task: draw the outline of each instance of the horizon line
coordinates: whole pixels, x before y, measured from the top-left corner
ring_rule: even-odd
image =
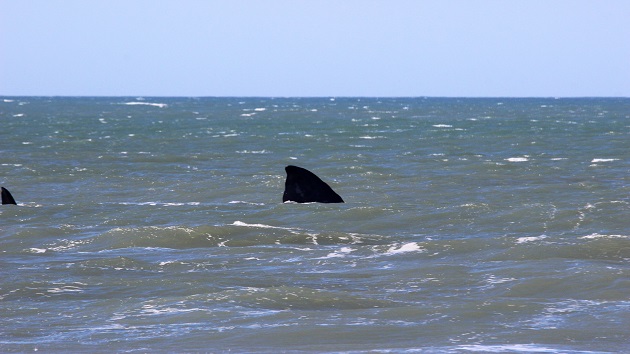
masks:
[[[503,99],[507,98],[522,99],[530,98],[547,99],[575,99],[598,98],[630,98],[630,96],[611,96],[595,95],[565,96],[475,96],[458,96],[422,95],[380,96],[376,95],[372,96],[362,95],[308,95],[304,96],[292,95],[287,96],[283,95],[225,95],[10,95],[0,94],[0,97],[7,98],[27,97],[44,98],[132,98],[136,99],[145,98],[264,98],[268,99],[289,98],[368,98],[372,99],[377,98],[477,98],[481,99],[485,98],[492,99],[500,98]]]

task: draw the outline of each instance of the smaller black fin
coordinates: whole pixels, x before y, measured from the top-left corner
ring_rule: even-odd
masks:
[[[6,188],[2,187],[1,188],[1,194],[2,204],[10,204],[17,205],[16,201],[15,200],[11,194]]]

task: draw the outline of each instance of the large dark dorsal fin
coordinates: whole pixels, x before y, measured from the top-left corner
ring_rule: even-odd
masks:
[[[306,169],[299,167],[290,165],[284,168],[287,174],[285,184],[285,190],[283,196],[283,202],[291,201],[299,203],[317,202],[324,203],[344,203],[343,199],[327,184],[314,174]]]
[[[1,189],[1,196],[2,204],[10,204],[17,205],[17,203],[15,201],[15,200],[11,194],[6,188],[2,187],[0,187]]]

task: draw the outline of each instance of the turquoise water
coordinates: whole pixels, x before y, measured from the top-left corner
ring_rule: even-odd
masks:
[[[5,97],[0,98],[0,184],[11,191],[19,205],[0,206],[0,351],[89,352],[420,352],[468,353],[473,352],[618,353],[630,348],[630,98],[543,99],[369,98],[83,98]],[[343,204],[282,204],[285,165],[306,167],[327,182],[347,202]]]

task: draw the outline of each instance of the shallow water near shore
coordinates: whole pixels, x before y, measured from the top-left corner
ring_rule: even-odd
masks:
[[[374,352],[617,353],[630,349],[630,98],[541,99],[477,98],[95,98],[1,97],[0,102],[0,184],[10,190],[19,204],[0,207],[0,351],[5,352],[330,352]],[[309,168],[346,200],[344,204],[282,203],[286,164]]]

